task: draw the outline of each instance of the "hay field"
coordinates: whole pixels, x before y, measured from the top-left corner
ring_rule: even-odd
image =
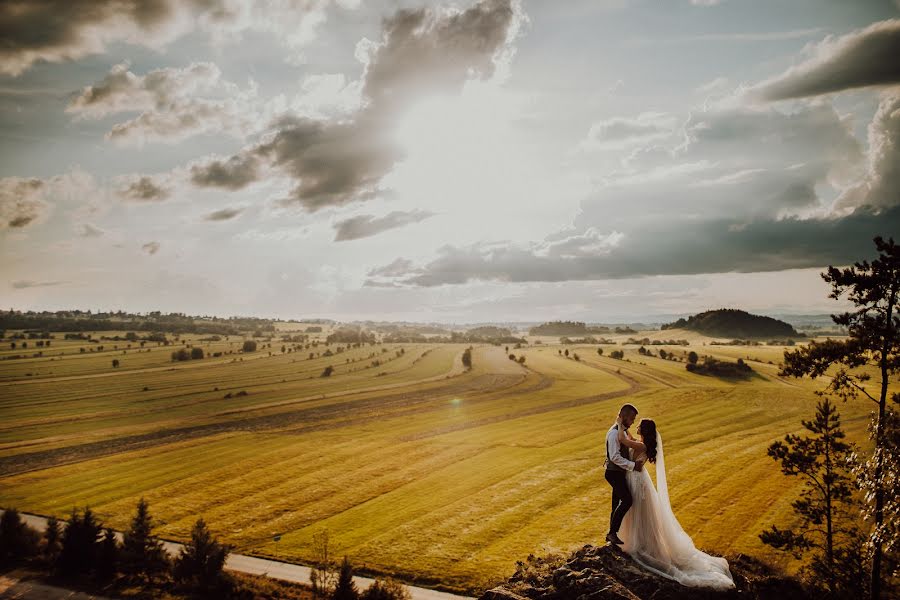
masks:
[[[625,348],[625,362],[597,355],[597,346],[565,346],[581,360],[560,356],[561,345],[544,344],[510,352],[527,357],[524,367],[509,360],[503,347],[476,346],[472,371],[461,367],[463,345],[429,344],[374,345],[348,349],[334,356],[309,359],[307,350],[282,354],[280,341],[254,352],[171,364],[171,347],[150,348],[151,352],[81,354],[77,342],[54,342],[42,357],[0,362],[0,505],[64,518],[74,506],[89,505],[114,527],[125,528],[139,496],[147,497],[163,538],[185,540],[198,515],[239,552],[272,557],[272,534],[281,533],[276,557],[299,562],[310,561],[312,534],[327,527],[334,550],[370,572],[393,574],[408,582],[470,592],[507,576],[526,555],[601,542],[608,522],[610,489],[603,479],[603,436],[622,402],[631,402],[657,422],[666,450],[673,509],[698,546],[720,553],[746,552],[777,560],[755,537],[766,526],[789,522],[789,504],[799,490],[764,453],[768,443],[801,429],[800,420],[813,414],[819,382],[780,379],[776,370],[784,348],[709,346],[694,335],[691,346],[661,346],[677,355],[690,350],[723,358],[747,357],[758,374],[750,380],[733,382],[687,373],[683,363],[638,355],[634,346],[604,346],[604,351]],[[862,401],[838,405],[850,438],[864,443],[868,405]],[[222,350],[241,346],[235,339],[208,343]],[[664,339],[689,337],[678,331],[665,331]],[[319,377],[326,365],[335,367],[332,377]],[[110,368],[111,358],[120,358],[120,368]]]

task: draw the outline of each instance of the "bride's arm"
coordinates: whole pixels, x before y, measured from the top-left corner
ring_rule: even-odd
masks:
[[[632,449],[641,450],[645,450],[645,445],[641,442],[632,439],[625,435],[625,432],[621,429],[619,429],[618,434],[618,439],[620,444]]]

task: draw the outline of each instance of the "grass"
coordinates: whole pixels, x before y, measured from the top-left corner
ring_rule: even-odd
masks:
[[[608,518],[610,489],[603,479],[603,434],[624,401],[656,420],[665,447],[672,502],[677,517],[699,546],[718,553],[746,552],[791,566],[760,543],[757,534],[772,523],[787,524],[799,482],[784,478],[765,450],[772,441],[801,430],[800,420],[812,416],[819,382],[780,379],[776,367],[784,348],[710,346],[691,336],[692,347],[661,347],[678,355],[689,350],[725,359],[749,358],[758,376],[740,383],[687,373],[683,363],[640,354],[629,345],[622,360],[596,354],[596,346],[566,346],[580,361],[559,356],[560,346],[540,345],[513,351],[526,357],[525,367],[508,360],[502,347],[476,346],[472,371],[462,371],[458,359],[465,345],[408,344],[351,349],[334,357],[307,359],[307,353],[258,352],[241,362],[193,361],[192,367],[169,370],[168,351],[134,371],[103,368],[98,359],[68,353],[52,364],[75,379],[61,379],[48,373],[25,378],[15,360],[0,365],[0,503],[28,512],[66,517],[73,505],[89,505],[112,527],[125,528],[140,496],[147,497],[161,537],[184,541],[198,515],[239,552],[272,557],[271,535],[281,533],[277,558],[307,563],[313,557],[312,534],[327,527],[337,555],[348,554],[365,572],[399,576],[403,581],[471,592],[506,577],[527,554],[563,551],[602,540]],[[850,439],[864,443],[868,405],[860,401],[838,405]],[[328,363],[336,368],[331,378],[317,376]],[[666,330],[661,339],[688,337]],[[249,394],[225,399],[226,390]],[[372,368],[372,353],[386,363]],[[138,434],[144,446],[132,445]]]

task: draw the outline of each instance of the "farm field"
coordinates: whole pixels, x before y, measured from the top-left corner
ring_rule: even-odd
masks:
[[[746,381],[723,380],[686,372],[684,363],[638,354],[636,346],[586,346],[545,343],[508,351],[525,358],[525,365],[509,360],[503,346],[475,345],[472,370],[462,367],[463,344],[374,344],[310,358],[308,349],[282,353],[280,342],[243,354],[238,339],[204,342],[182,335],[182,340],[224,355],[173,364],[170,345],[127,349],[123,342],[104,342],[103,352],[80,352],[83,341],[55,341],[41,356],[0,362],[0,506],[65,518],[74,506],[90,505],[111,527],[125,528],[141,495],[148,500],[162,538],[184,541],[198,515],[239,552],[305,563],[312,559],[312,534],[327,528],[335,554],[348,554],[364,571],[394,575],[407,582],[470,593],[507,576],[525,556],[601,542],[608,522],[610,489],[603,479],[603,436],[622,402],[630,402],[656,421],[665,447],[673,509],[698,546],[723,555],[741,552],[783,561],[758,541],[757,534],[773,523],[786,524],[800,483],[783,477],[765,447],[789,432],[801,432],[800,419],[811,418],[822,382],[778,378],[778,366],[784,347],[703,345],[713,339],[671,330],[645,333],[652,339],[689,339],[691,346],[651,346],[679,355],[690,350],[728,360],[744,357],[757,373]],[[849,439],[864,444],[869,405],[860,400],[838,404]],[[608,358],[610,349],[625,349],[625,361]],[[276,553],[271,536],[282,534]],[[333,366],[331,377],[320,377],[327,366]]]

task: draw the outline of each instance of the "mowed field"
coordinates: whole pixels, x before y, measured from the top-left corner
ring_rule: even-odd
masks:
[[[790,502],[797,497],[800,482],[783,477],[765,447],[789,432],[801,432],[800,420],[812,417],[821,382],[777,378],[783,347],[704,346],[709,339],[678,331],[639,333],[659,339],[690,339],[692,347],[662,347],[679,355],[689,350],[728,359],[745,358],[758,374],[747,381],[728,381],[687,373],[683,363],[638,355],[636,346],[603,346],[604,350],[625,349],[625,362],[597,355],[597,346],[566,346],[580,361],[560,355],[561,346],[546,343],[510,351],[526,357],[525,366],[509,361],[503,347],[475,346],[471,371],[460,364],[464,345],[436,344],[369,345],[310,360],[308,349],[282,354],[281,341],[247,354],[237,353],[241,341],[192,342],[207,351],[235,351],[222,357],[171,363],[172,348],[149,342],[143,352],[104,340],[104,352],[80,353],[83,342],[55,339],[42,357],[0,362],[0,506],[65,518],[74,506],[90,506],[109,526],[125,529],[141,495],[149,501],[161,537],[184,541],[199,515],[238,552],[305,563],[313,558],[312,535],[327,528],[335,555],[346,555],[369,572],[392,574],[407,582],[470,593],[508,576],[527,555],[574,549],[586,543],[601,543],[608,524],[610,489],[603,478],[604,435],[622,403],[630,402],[656,421],[665,447],[673,509],[699,547],[721,554],[744,552],[782,562],[758,541],[758,533],[773,523],[790,524]],[[838,403],[849,438],[865,445],[869,402]],[[328,364],[335,368],[332,377],[319,377]],[[276,551],[272,535],[282,535]]]

